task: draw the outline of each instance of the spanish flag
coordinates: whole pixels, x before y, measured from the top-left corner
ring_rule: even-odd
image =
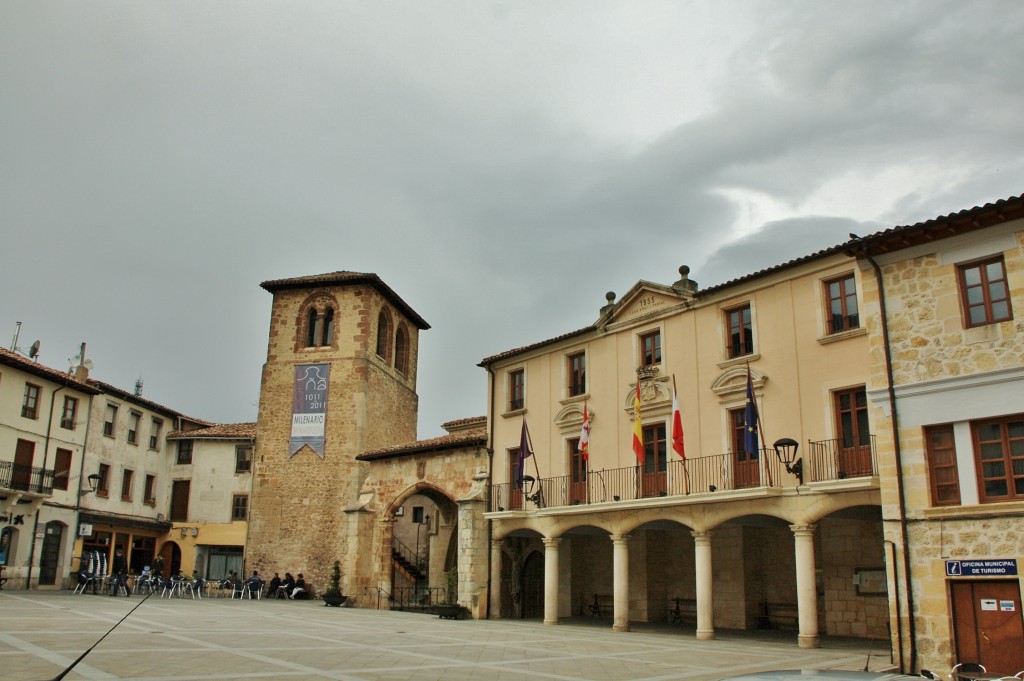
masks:
[[[633,408],[634,414],[633,437],[632,444],[633,450],[637,458],[638,464],[643,465],[645,458],[640,407],[641,401],[639,379],[636,385]]]

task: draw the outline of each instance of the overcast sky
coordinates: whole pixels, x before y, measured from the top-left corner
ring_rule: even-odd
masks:
[[[623,294],[639,279],[671,284],[681,264],[705,287],[880,229],[912,223],[1024,192],[1024,2],[806,2],[710,0],[702,2],[438,2],[144,2],[5,0],[0,9],[0,343],[10,348],[17,320],[23,322],[19,346],[42,340],[41,362],[62,370],[85,340],[95,377],[129,390],[141,375],[146,398],[218,423],[255,420],[272,296],[258,286],[265,280],[344,270],[376,273],[434,327],[419,337],[420,437],[439,435],[441,422],[486,413],[486,372],[475,365],[485,357],[595,322],[606,291]]]

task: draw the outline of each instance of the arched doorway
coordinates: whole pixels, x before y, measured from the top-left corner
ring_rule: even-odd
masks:
[[[524,619],[531,618],[542,618],[544,614],[544,555],[539,551],[531,551],[524,562],[521,577],[521,585],[520,592],[522,600],[521,612]]]
[[[66,525],[59,521],[51,521],[46,524],[41,551],[39,585],[55,585],[57,579],[60,562],[60,556]]]

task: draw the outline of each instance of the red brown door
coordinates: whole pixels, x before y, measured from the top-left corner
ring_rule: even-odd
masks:
[[[730,411],[732,438],[734,489],[756,487],[760,485],[759,452],[753,452],[748,454],[745,450],[746,446],[745,427],[745,409],[735,409]]]
[[[509,489],[508,510],[518,510],[523,508],[523,500],[522,487],[518,480],[520,455],[518,448],[508,450],[509,454],[508,458],[509,464]]]
[[[587,489],[587,462],[584,457],[582,452],[578,451],[579,441],[579,437],[568,440],[570,463],[570,477],[569,504],[582,504],[588,502]]]
[[[642,466],[642,497],[665,496],[667,488],[667,453],[666,430],[665,423],[643,426],[644,462]]]
[[[34,442],[20,439],[17,442],[11,480],[11,485],[12,489],[24,491],[28,491],[30,487],[35,444]]]
[[[977,662],[984,665],[989,674],[1013,675],[1024,668],[1024,621],[1022,617],[1020,587],[1017,580],[977,580],[973,581],[954,581],[950,583],[953,611],[956,657],[956,662]]]
[[[173,521],[187,521],[190,491],[190,480],[174,480],[172,488],[172,495],[170,513],[170,519]]]
[[[835,402],[837,428],[839,439],[837,470],[838,478],[866,476],[872,474],[872,467],[866,393],[864,387],[837,391],[834,396]]]

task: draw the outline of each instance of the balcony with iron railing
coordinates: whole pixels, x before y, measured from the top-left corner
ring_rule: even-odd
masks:
[[[639,466],[589,471],[579,476],[567,475],[536,479],[526,475],[522,486],[506,483],[491,485],[490,512],[522,510],[529,508],[558,508],[591,504],[661,498],[700,498],[732,491],[778,489],[791,486],[796,482],[771,448],[762,448],[758,457],[743,460],[731,453],[670,461],[660,470]],[[869,444],[845,449],[840,440],[809,441],[806,459],[802,462],[805,483],[845,480],[878,475],[873,435]]]
[[[53,490],[54,470],[16,464],[10,461],[0,461],[0,491],[9,490],[36,495],[51,495]]]

